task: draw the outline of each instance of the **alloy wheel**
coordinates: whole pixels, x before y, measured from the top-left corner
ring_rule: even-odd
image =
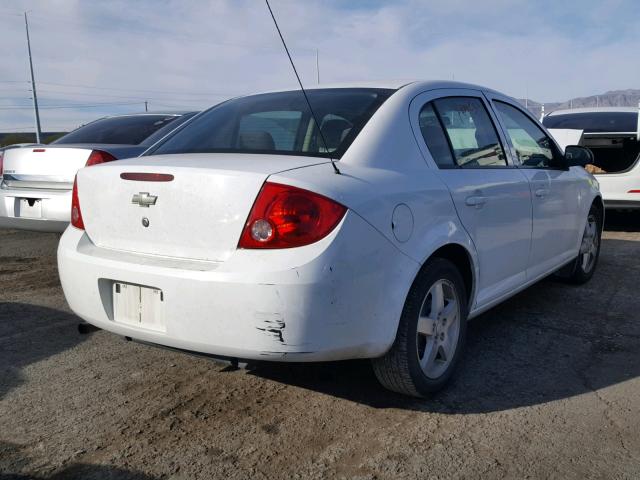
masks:
[[[580,262],[582,270],[586,273],[590,272],[595,264],[597,256],[599,243],[598,228],[598,224],[596,216],[593,214],[589,214],[585,228],[581,245],[580,252],[581,257]]]
[[[420,311],[417,328],[417,353],[420,366],[426,377],[436,379],[445,372],[453,359],[456,351],[460,332],[460,303],[453,283],[445,279],[441,279],[434,283],[429,290],[423,301]]]

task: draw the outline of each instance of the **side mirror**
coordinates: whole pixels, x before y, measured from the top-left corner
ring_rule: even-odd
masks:
[[[591,150],[587,148],[580,146],[571,145],[565,148],[565,164],[567,168],[573,166],[579,166],[583,167],[589,164],[594,164],[594,156]]]

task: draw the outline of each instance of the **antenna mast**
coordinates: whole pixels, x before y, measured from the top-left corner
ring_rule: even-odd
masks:
[[[340,174],[341,173],[336,164],[329,151],[327,143],[322,131],[319,123],[300,78],[287,46],[270,5],[269,0],[265,0],[267,6],[276,28],[292,67],[302,92],[311,114],[317,126],[323,144],[335,173]]]

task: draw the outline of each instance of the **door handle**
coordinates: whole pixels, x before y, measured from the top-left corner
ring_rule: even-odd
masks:
[[[535,192],[536,197],[542,198],[549,194],[549,190],[545,188],[538,188],[540,189],[536,189]]]
[[[470,196],[465,199],[465,204],[468,206],[473,206],[478,209],[483,207],[482,206],[487,202],[487,197],[481,196]]]

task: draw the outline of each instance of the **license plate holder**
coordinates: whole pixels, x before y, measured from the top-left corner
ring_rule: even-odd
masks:
[[[115,322],[146,329],[163,332],[166,332],[164,301],[164,297],[163,293],[160,289],[121,282],[114,282],[112,287],[114,315],[113,316]]]
[[[18,198],[16,208],[17,206],[17,217],[26,218],[42,218],[42,199]]]

